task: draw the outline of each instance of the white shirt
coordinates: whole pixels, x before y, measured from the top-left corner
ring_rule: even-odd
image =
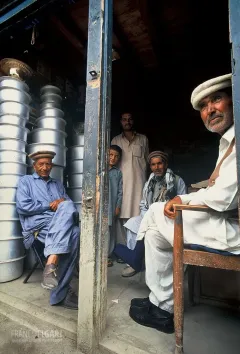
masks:
[[[197,192],[195,192],[185,195],[180,195],[183,204],[197,204],[204,205],[208,206],[213,209],[221,212],[229,210],[237,209],[237,193],[238,187],[237,178],[236,155],[236,149],[235,144],[231,153],[223,162],[220,168],[219,173],[219,177],[215,181],[214,185],[205,189],[201,189]],[[216,166],[225,154],[235,135],[234,125],[222,136],[220,141],[219,150],[219,156],[217,161]]]

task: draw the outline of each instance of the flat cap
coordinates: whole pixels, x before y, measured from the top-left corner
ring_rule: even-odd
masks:
[[[227,74],[209,80],[203,83],[196,87],[192,93],[191,98],[191,103],[193,107],[195,110],[199,110],[199,104],[202,99],[211,94],[217,91],[220,91],[224,89],[224,88],[231,87],[232,84],[231,79],[232,78],[232,74]]]
[[[53,159],[56,154],[55,152],[51,151],[38,151],[34,152],[28,155],[28,157],[35,161],[38,159],[43,158],[48,158]]]

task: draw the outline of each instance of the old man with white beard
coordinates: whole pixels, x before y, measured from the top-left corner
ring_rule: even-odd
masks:
[[[175,216],[174,204],[206,205],[214,210],[206,213],[183,211],[184,244],[197,244],[219,250],[227,251],[236,254],[240,254],[240,236],[238,222],[229,217],[237,210],[237,192],[238,188],[236,164],[235,133],[234,129],[231,84],[231,73],[210,80],[198,86],[192,93],[191,100],[194,109],[199,110],[204,124],[209,131],[217,133],[221,136],[219,148],[219,155],[215,169],[210,177],[208,187],[187,195],[180,195],[166,203],[156,203],[152,204],[142,220],[138,235],[139,239],[145,237],[146,282],[150,290],[149,298],[132,300],[129,314],[134,321],[142,325],[154,328],[167,333],[173,332],[173,252],[174,220]]]

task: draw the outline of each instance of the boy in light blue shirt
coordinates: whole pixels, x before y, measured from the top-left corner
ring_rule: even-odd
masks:
[[[110,257],[112,253],[115,246],[116,241],[115,236],[115,220],[120,214],[121,209],[123,192],[122,183],[122,173],[117,166],[121,158],[122,150],[119,146],[115,145],[111,145],[109,151],[109,205],[108,214],[109,236],[109,251],[108,266],[112,266],[113,263]]]

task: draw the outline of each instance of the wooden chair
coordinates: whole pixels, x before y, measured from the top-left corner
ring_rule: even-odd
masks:
[[[175,204],[176,216],[174,230],[174,235],[173,258],[174,256],[173,267],[174,307],[174,321],[176,342],[175,349],[175,354],[183,354],[183,336],[184,314],[184,264],[189,265],[209,267],[227,270],[240,271],[240,257],[223,251],[213,250],[209,252],[210,249],[206,248],[207,251],[201,251],[189,249],[184,245],[182,212],[183,210],[205,212],[211,211],[210,207],[204,206],[182,205]],[[204,249],[203,245],[201,248]]]

